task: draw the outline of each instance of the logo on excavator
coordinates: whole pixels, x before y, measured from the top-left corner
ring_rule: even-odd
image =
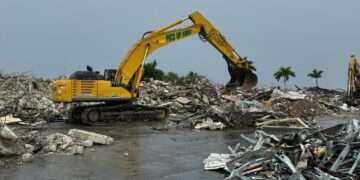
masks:
[[[192,31],[190,30],[183,30],[185,31],[181,31],[169,34],[166,35],[166,41],[169,42],[170,42],[181,39],[182,38],[184,38],[192,34]]]

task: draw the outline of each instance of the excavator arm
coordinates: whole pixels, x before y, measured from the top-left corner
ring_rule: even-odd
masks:
[[[350,57],[348,69],[348,74],[347,91],[347,96],[353,96],[356,94],[360,94],[360,72],[359,65],[355,57],[355,55],[351,55]]]
[[[194,35],[198,35],[209,43],[222,54],[228,65],[229,72],[231,76],[231,79],[228,85],[235,86],[242,86],[246,88],[250,88],[256,85],[257,81],[256,75],[252,72],[251,63],[245,59],[241,58],[231,45],[217,29],[204,17],[199,12],[195,12],[189,15],[188,19],[182,20],[177,20],[170,24],[156,30],[144,34],[143,38],[133,45],[133,46],[129,51],[118,68],[115,77],[115,82],[117,85],[126,86],[131,85],[130,91],[134,93],[138,89],[143,72],[143,67],[146,57],[159,48]],[[175,28],[178,26],[188,20],[189,18],[193,24],[184,28]]]

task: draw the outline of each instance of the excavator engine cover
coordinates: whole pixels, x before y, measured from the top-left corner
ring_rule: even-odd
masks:
[[[233,65],[229,64],[228,66],[228,70],[231,78],[229,82],[227,83],[227,87],[241,87],[245,89],[250,89],[256,86],[257,84],[258,79],[256,74],[254,74],[251,70],[244,68],[238,68]]]

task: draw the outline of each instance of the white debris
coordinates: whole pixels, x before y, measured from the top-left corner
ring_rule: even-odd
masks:
[[[266,111],[263,104],[257,101],[236,101],[235,103],[235,107],[240,108],[239,110],[242,112],[264,112]]]
[[[345,104],[342,104],[339,108],[344,111],[350,112],[354,112],[359,111],[359,109],[355,107],[351,106],[347,105],[349,104],[343,103]]]
[[[188,104],[192,101],[191,100],[185,97],[179,97],[175,100],[178,102],[184,105]]]
[[[34,152],[35,148],[33,145],[29,144],[26,144],[24,145],[26,152],[30,153]]]
[[[216,130],[220,130],[225,128],[226,126],[221,122],[215,122],[210,118],[205,118],[207,119],[203,121],[197,124],[196,124],[194,128],[197,129],[203,129]]]
[[[208,157],[208,158],[203,161],[204,165],[204,169],[207,170],[212,170],[221,169],[225,168],[227,162],[231,161],[230,154],[225,154],[211,153]]]
[[[46,137],[47,145],[45,148],[47,150],[51,152],[55,152],[56,151],[60,148],[61,150],[65,150],[66,149],[73,144],[73,139],[70,137],[66,135],[59,133],[54,133],[56,134],[52,134]]]
[[[300,100],[305,99],[306,95],[296,91],[290,91],[284,92],[277,89],[274,89],[272,94],[272,98],[282,98],[294,100]]]
[[[93,145],[93,141],[89,140],[86,140],[81,143],[81,144],[86,147],[92,147]]]
[[[113,143],[114,141],[115,140],[111,137],[104,135],[96,133],[83,130],[77,129],[71,129],[70,131],[69,129],[68,135],[78,140],[83,141],[89,140],[95,143],[100,144],[108,145]]]
[[[23,121],[19,118],[13,117],[13,115],[8,115],[6,116],[0,117],[0,123],[3,124],[11,124]]]
[[[239,101],[242,99],[238,96],[232,95],[221,95],[222,98],[229,101],[234,102]]]
[[[15,140],[19,137],[7,126],[5,125],[2,127],[0,127],[0,136],[3,138],[11,140]]]
[[[32,161],[34,157],[33,158],[33,154],[29,153],[24,153],[21,157],[22,161],[24,162],[28,162]]]
[[[304,121],[299,118],[286,118],[284,119],[267,120],[264,122],[260,122],[256,123],[256,126],[259,128],[290,128],[288,129],[292,128],[297,129],[295,128],[301,129],[306,128],[310,128]]]
[[[79,155],[84,153],[84,147],[83,146],[75,145],[71,147],[71,149],[70,153],[73,155]]]
[[[340,109],[344,110],[345,111],[350,111],[350,110],[349,106],[345,103],[341,106],[340,105]]]
[[[225,110],[218,106],[213,105],[213,106],[210,107],[209,110],[210,113],[215,114],[220,116],[224,114],[225,112]]]
[[[204,94],[202,96],[202,101],[207,104],[210,104],[209,98]]]

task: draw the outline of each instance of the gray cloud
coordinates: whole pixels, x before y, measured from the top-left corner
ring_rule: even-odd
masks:
[[[35,75],[53,77],[63,74],[69,74],[75,70],[82,69],[88,64],[93,65],[96,69],[115,68],[131,46],[144,32],[164,25],[178,18],[182,18],[194,10],[199,10],[217,26],[242,56],[246,56],[255,61],[257,67],[261,85],[276,85],[277,83],[272,76],[279,66],[292,66],[297,74],[297,78],[291,80],[291,83],[306,86],[313,85],[313,81],[305,76],[312,68],[316,67],[325,70],[324,78],[320,81],[320,85],[333,88],[344,88],[346,81],[346,70],[349,53],[356,53],[360,58],[360,47],[358,43],[360,39],[359,11],[360,1],[354,0],[341,1],[335,0],[307,0],[299,1],[277,0],[264,1],[246,0],[171,1],[167,0],[148,1],[132,0],[105,0],[101,1],[89,0],[72,1],[68,0],[36,0],[32,1],[10,0],[1,0],[0,5],[0,70],[7,72],[31,72]],[[208,43],[203,43],[196,38],[192,38],[164,48],[152,55],[148,60],[157,59],[161,68],[183,74],[191,70],[206,75],[215,82],[225,82],[228,78],[226,66],[220,55]]]

